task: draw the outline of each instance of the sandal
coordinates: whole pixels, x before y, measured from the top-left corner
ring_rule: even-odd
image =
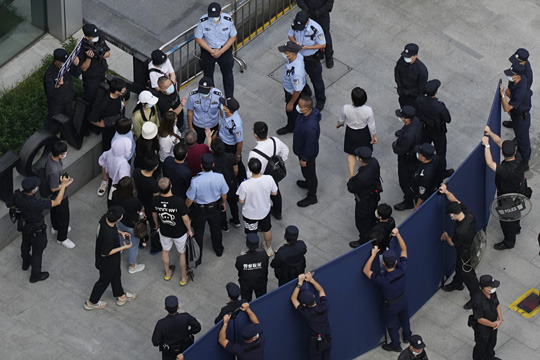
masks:
[[[186,286],[187,282],[188,284],[189,279],[189,278],[185,281],[180,280],[179,285],[182,286]]]
[[[170,265],[169,268],[171,271],[171,275],[167,277],[166,273],[164,276],[164,280],[166,281],[170,281],[172,277],[174,274],[175,269],[175,265]]]

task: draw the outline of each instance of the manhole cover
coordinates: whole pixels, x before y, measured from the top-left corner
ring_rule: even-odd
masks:
[[[521,296],[513,303],[508,307],[517,312],[523,316],[529,318],[533,316],[540,311],[540,294],[538,290],[534,289],[531,289]]]

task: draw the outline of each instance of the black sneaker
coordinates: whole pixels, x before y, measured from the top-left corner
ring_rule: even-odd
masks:
[[[510,246],[503,241],[494,245],[494,249],[499,250],[504,250],[513,248],[513,246]]]
[[[404,201],[395,205],[394,204],[394,209],[398,211],[408,210],[409,209],[413,209],[414,207],[414,205],[412,201],[410,201],[404,200]]]
[[[304,180],[297,180],[296,184],[297,184],[298,187],[305,189],[307,189],[307,182]]]
[[[442,287],[442,290],[446,292],[450,292],[456,290],[460,291],[464,289],[464,285],[463,284],[460,286],[456,286],[455,284],[451,283]]]
[[[381,348],[386,351],[395,352],[400,352],[402,351],[401,347],[392,347],[388,344],[384,343],[385,344],[382,344]]]
[[[30,279],[29,280],[30,283],[35,283],[37,282],[46,280],[49,276],[49,273],[47,272],[42,272],[37,275],[38,276],[31,275]]]
[[[323,111],[325,104],[325,102],[317,102],[316,104],[316,108],[321,112]]]
[[[447,169],[446,171],[445,169],[444,177],[447,178],[451,176],[454,172],[454,169]]]
[[[225,224],[221,226],[222,231],[224,232],[228,232],[230,231],[227,224]]]
[[[513,128],[513,122],[508,120],[507,121],[503,121],[502,124],[504,127],[509,128]]]
[[[288,133],[292,133],[293,131],[286,127],[283,127],[279,129],[275,132],[279,135],[284,135]]]
[[[30,265],[30,263],[23,262],[22,266],[22,270],[25,271],[27,271],[29,269]]]
[[[349,242],[349,246],[354,249],[355,248],[359,247],[361,244],[361,243],[358,239],[357,241],[353,241]]]
[[[305,207],[319,203],[316,196],[309,196],[300,201],[296,203],[298,207]]]
[[[470,300],[462,307],[467,310],[471,310],[472,308],[472,301]]]

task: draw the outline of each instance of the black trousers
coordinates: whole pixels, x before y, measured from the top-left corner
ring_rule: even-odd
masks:
[[[325,91],[325,87],[324,82],[322,76],[322,68],[320,60],[312,57],[305,57],[305,70],[307,74],[308,74],[310,78],[314,88],[315,96],[317,103],[321,103],[324,104],[326,100]]]
[[[238,173],[237,177],[238,183],[240,183],[246,179],[247,175],[245,166],[242,161],[242,157],[238,162]],[[236,156],[237,148],[238,144],[231,145],[225,144],[225,152],[232,154]],[[263,171],[264,173],[264,168]]]
[[[272,203],[272,211],[271,209],[272,214],[277,215],[281,215],[282,213],[282,198],[281,193],[279,188],[279,184],[278,183],[278,188],[277,195],[272,195],[270,196]]]
[[[227,201],[229,210],[231,214],[231,219],[236,222],[239,222],[239,220],[238,196],[236,194],[236,188],[232,189],[230,189],[227,195]],[[221,212],[221,225],[223,226],[227,225],[227,219],[226,212]]]
[[[415,107],[416,99],[417,96],[410,96],[400,95],[398,100],[401,108],[402,108],[407,105]]]
[[[232,45],[230,48],[217,59],[211,56],[209,52],[201,48],[201,66],[204,72],[204,76],[209,78],[214,79],[214,72],[216,61],[220,67],[220,69],[222,74],[225,97],[233,97],[234,91],[234,80],[233,71],[234,61],[232,49]]]
[[[404,156],[398,156],[398,175],[399,183],[400,187],[404,194],[404,200],[412,202],[415,197],[415,193],[412,188],[413,186],[413,176],[415,168],[415,165],[413,161]]]
[[[377,194],[370,197],[361,201],[356,201],[355,208],[355,224],[357,229],[359,233],[359,239],[362,241],[371,240],[366,237],[370,231],[377,222],[374,214],[377,208],[380,199],[380,195]]]
[[[194,203],[191,208],[192,221],[191,221],[194,231],[195,238],[201,250],[201,255],[199,260],[199,264],[201,263],[203,250],[203,242],[206,222],[209,225],[213,250],[219,257],[223,252],[224,248],[222,244],[222,232],[221,228],[222,212],[222,207],[220,203],[212,208],[206,208],[195,203]]]
[[[515,114],[511,110],[511,120],[512,118],[514,132],[517,140],[517,144],[518,150],[522,158],[523,164],[528,164],[531,155],[530,132],[529,134],[530,126],[530,113]]]
[[[120,266],[112,266],[108,265],[102,267],[99,271],[99,279],[95,284],[92,291],[89,301],[95,305],[101,298],[101,297],[109,285],[111,285],[114,297],[121,297],[125,293],[122,286],[121,279],[121,271]]]
[[[160,243],[159,233],[153,229],[156,229],[156,225],[154,222],[152,215],[152,208],[150,204],[143,204],[145,209],[145,214],[149,223],[151,231],[149,235],[150,237],[150,242],[151,246],[150,248],[150,252],[157,252],[162,250],[161,241]]]
[[[47,99],[48,111],[48,116],[45,124],[45,128],[53,133],[57,133],[60,128],[60,124],[52,118],[58,114],[63,114],[71,119],[73,115],[72,97],[67,98],[57,99]]]
[[[473,268],[468,272],[463,271],[463,262],[458,254],[456,257],[455,274],[451,284],[456,285],[454,286],[461,287],[464,283],[467,288],[469,292],[471,299],[473,298],[474,294],[480,290],[480,287],[475,270]],[[465,268],[468,270],[468,267]]]
[[[433,143],[437,155],[438,155],[441,162],[440,165],[440,169],[444,170],[447,169],[446,155],[447,147],[447,139],[445,133],[439,133],[430,131],[423,128],[422,133],[422,143]]]
[[[309,16],[314,20],[322,27],[324,34],[326,42],[325,52],[326,56],[332,58],[334,53],[333,49],[332,38],[330,32],[330,18],[329,14],[325,14],[317,17],[313,16]]]
[[[24,264],[29,264],[32,266],[31,273],[33,276],[37,276],[41,273],[42,263],[42,255],[44,250],[47,246],[47,241],[46,230],[41,231],[37,236],[27,230],[23,230],[22,235],[21,251],[21,255]]]
[[[197,143],[202,144],[205,142],[206,135],[205,130],[205,128],[202,128],[195,125],[193,125],[193,129],[196,131],[197,135]],[[216,124],[215,126],[211,128],[211,130],[215,130],[217,133],[219,126],[219,124]]]
[[[516,246],[515,245],[517,232],[520,230],[520,221],[516,221],[508,222],[500,221],[501,228],[503,232],[504,238],[504,242],[507,246],[512,247]]]
[[[65,197],[59,205],[51,208],[50,213],[52,228],[58,231],[57,238],[58,241],[63,241],[67,239],[70,217],[69,204],[68,197]]]
[[[307,190],[308,190],[307,197],[316,197],[317,189],[318,185],[318,181],[316,173],[316,157],[308,160],[305,167],[301,167],[301,171],[306,181]]]
[[[249,303],[252,299],[253,292],[255,292],[255,294],[256,298],[260,297],[266,294],[267,292],[267,283],[261,284],[255,284],[250,282],[245,281],[241,282],[240,281],[241,298]]]
[[[491,328],[478,324],[474,325],[474,333],[475,345],[473,349],[473,360],[492,360],[495,354],[494,348],[497,342],[497,334],[498,330],[494,330]]]
[[[310,335],[308,343],[309,351],[309,360],[330,360],[331,350],[331,341],[325,341],[324,344],[320,345],[318,343],[323,341],[318,341],[317,337]]]

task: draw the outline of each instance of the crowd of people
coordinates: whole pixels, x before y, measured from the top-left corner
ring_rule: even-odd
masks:
[[[203,76],[187,98],[181,98],[174,68],[161,49],[151,53],[148,88],[140,93],[131,117],[125,111],[130,95],[124,80],[114,77],[100,99],[99,86],[104,80],[110,50],[95,24],[85,24],[82,50],[68,71],[58,80],[58,72],[69,56],[64,49],[57,49],[44,80],[49,109],[46,127],[53,132],[59,129],[54,117],[58,114],[72,115],[72,76],[83,75],[84,100],[88,103],[84,129],[102,134],[102,154],[98,160],[103,177],[96,195],[107,197],[107,211],[99,220],[94,261],[100,276],[83,307],[88,310],[103,309],[108,304],[100,298],[110,283],[118,307],[136,299],[138,294],[123,290],[121,276],[121,253],[126,251],[129,275],[145,270],[145,265],[137,262],[138,252],[148,247],[151,254],[161,254],[164,281],[170,281],[179,265],[179,286],[186,286],[190,280],[187,266],[186,243],[193,236],[202,252],[196,263],[201,267],[205,228],[208,222],[212,248],[217,257],[224,256],[223,232],[244,226],[246,249],[235,259],[239,286],[232,282],[225,286],[230,300],[215,320],[224,322],[217,342],[240,359],[263,359],[264,335],[258,319],[249,306],[254,294],[257,298],[267,293],[268,267],[273,267],[280,286],[297,278],[298,284],[291,296],[292,305],[305,318],[309,329],[309,353],[311,359],[330,359],[331,337],[326,295],[322,286],[305,269],[307,248],[296,226],[287,226],[284,236],[287,243],[274,252],[272,245],[272,219],[282,221],[282,196],[279,188],[290,149],[279,137],[269,136],[269,124],[259,121],[253,123],[253,134],[257,144],[243,159],[245,128],[239,113],[241,105],[234,95],[232,48],[237,36],[232,17],[222,12],[220,4],[212,2],[196,27],[195,38],[200,47]],[[446,126],[452,122],[449,110],[437,97],[441,81],[428,78],[428,69],[419,58],[419,46],[412,43],[406,45],[394,69],[400,108],[395,113],[404,126],[396,132],[392,148],[397,157],[397,168],[403,200],[393,206],[397,212],[417,208],[436,190],[448,197],[447,212],[456,225],[452,237],[445,232],[440,237],[457,251],[454,281],[442,287],[446,291],[469,289],[470,299],[463,307],[471,310],[476,344],[472,359],[493,359],[497,330],[503,320],[495,291],[500,283],[487,274],[477,278],[474,270],[463,271],[471,256],[471,245],[476,232],[475,215],[441,183],[454,172],[446,164]],[[411,333],[405,290],[407,249],[392,217],[392,206],[380,202],[382,187],[379,162],[372,153],[378,143],[375,118],[365,90],[356,86],[351,92],[351,103],[343,106],[336,128],[345,127],[344,143],[349,177],[346,189],[356,197],[355,220],[359,240],[349,242],[352,249],[370,241],[375,246],[363,269],[365,276],[381,286],[385,301],[385,320],[391,341],[382,345],[383,350],[401,352],[399,359],[427,359],[422,338]],[[293,148],[304,178],[295,184],[308,192],[296,205],[301,208],[317,204],[318,179],[316,169],[322,114],[326,101],[321,62],[325,57],[328,70],[335,66],[328,19],[334,1],[297,1],[300,8],[287,35],[289,40],[277,49],[286,60],[282,81],[285,98],[286,125],[276,130],[278,135],[293,134]],[[43,176],[25,178],[12,203],[21,213],[23,271],[32,266],[30,282],[44,281],[49,274],[41,270],[41,257],[47,243],[43,210],[51,209],[51,233],[68,250],[76,246],[69,238],[69,202],[65,190],[74,180],[62,169],[68,146],[60,140],[54,144]],[[532,73],[526,49],[519,49],[510,57],[511,67],[505,71],[509,86],[500,88],[503,109],[512,118],[503,125],[515,129],[515,139],[503,140],[486,126],[483,141],[487,166],[494,171],[498,195],[520,191],[531,153],[529,137]],[[182,359],[182,352],[193,343],[193,337],[202,327],[192,315],[178,312],[178,299],[171,295],[164,300],[168,316],[157,324],[151,341],[162,350],[163,359]],[[226,338],[227,324],[241,310],[252,322],[242,330],[243,342],[235,343]],[[520,230],[519,221],[500,221],[505,240],[495,245],[496,250],[512,249]],[[215,62],[222,68],[224,93],[213,84]],[[505,161],[494,163],[489,143],[490,139],[501,148]],[[387,247],[394,236],[402,252],[398,255]],[[409,346],[402,352],[398,329]],[[372,266],[378,255],[383,267]],[[33,196],[37,192],[49,194],[43,199]],[[305,78],[308,74],[313,86],[313,94]],[[173,244],[178,255],[170,256]],[[310,282],[315,292],[303,285]]]

